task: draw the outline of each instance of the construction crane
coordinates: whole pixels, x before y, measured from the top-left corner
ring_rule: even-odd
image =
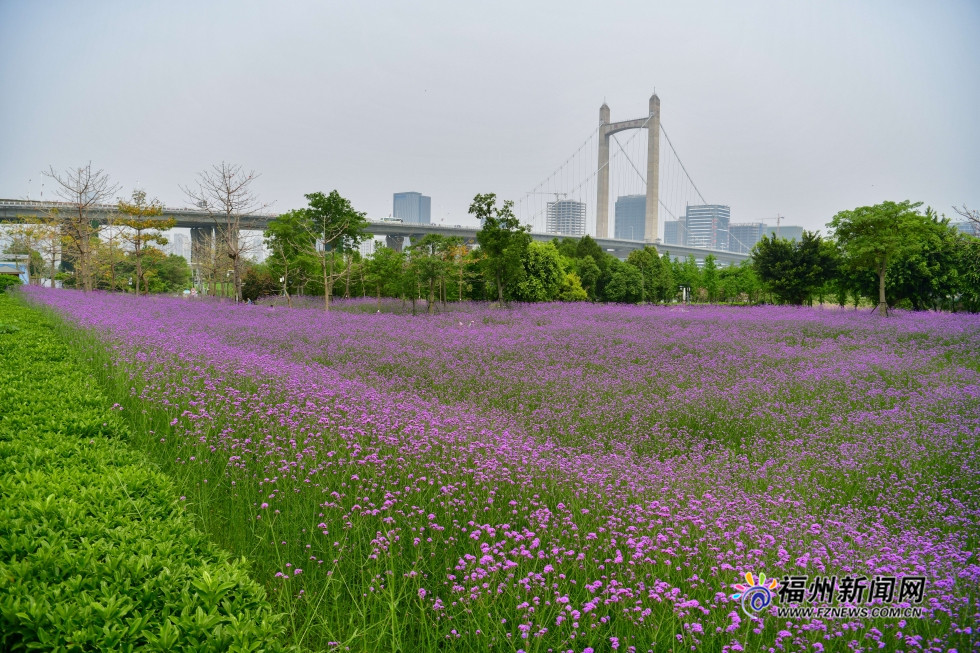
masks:
[[[779,239],[779,226],[783,218],[784,217],[777,213],[777,216],[773,218],[761,218],[762,222],[776,220],[776,226],[775,237]]]
[[[555,202],[559,201],[559,197],[563,198],[567,197],[569,193],[549,192],[533,191],[526,194],[531,195],[555,195]]]

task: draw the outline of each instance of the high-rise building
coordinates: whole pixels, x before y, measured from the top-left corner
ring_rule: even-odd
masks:
[[[980,225],[971,221],[960,221],[951,225],[960,232],[969,235],[977,235]]]
[[[559,200],[554,202],[547,202],[546,232],[568,236],[580,237],[585,235],[586,207],[585,203],[572,200]]]
[[[670,220],[664,222],[664,243],[670,245],[683,245],[685,241],[684,234],[685,230],[683,220]]]
[[[358,248],[359,252],[362,257],[369,257],[374,254],[377,244],[377,240],[374,238],[369,238],[359,243]]]
[[[733,252],[746,254],[750,253],[755,244],[760,241],[765,231],[765,225],[760,222],[758,223],[731,223],[728,228],[730,237],[729,242],[729,251]]]
[[[615,203],[614,224],[614,234],[616,239],[639,241],[644,241],[646,195],[629,195],[618,197]]]
[[[173,253],[185,258],[189,261],[191,257],[191,245],[189,236],[182,233],[174,234],[173,241]]]
[[[730,219],[730,207],[723,205],[688,205],[686,209],[685,221],[686,231],[686,245],[690,247],[700,247],[719,250],[728,250],[729,236],[728,231]]]
[[[774,226],[770,225],[766,227],[765,236],[778,234],[778,237],[789,240],[802,240],[803,228],[799,226],[785,225]]]
[[[422,195],[417,192],[406,192],[402,193],[394,193],[393,200],[393,217],[400,219],[407,223],[418,223],[427,224],[431,223],[431,197]]]

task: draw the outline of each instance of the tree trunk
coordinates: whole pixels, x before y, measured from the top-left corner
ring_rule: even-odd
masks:
[[[233,275],[234,283],[235,301],[238,302],[242,300],[242,280],[240,262],[238,255],[237,254],[232,258],[233,266]]]
[[[115,273],[114,246],[114,237],[110,235],[109,244],[109,263],[110,285],[110,292],[116,291]]]
[[[884,316],[887,315],[887,307],[885,291],[885,280],[886,270],[885,266],[881,266],[878,271],[879,283],[879,292],[878,307],[880,315]]]
[[[52,247],[52,254],[50,262],[50,277],[49,281],[51,289],[55,288],[55,280],[54,278],[56,274],[56,258],[57,254],[55,249]]]
[[[331,255],[330,264],[330,274],[328,277],[328,270],[326,265],[322,265],[324,286],[325,311],[329,312],[330,302],[330,289],[328,286],[328,280],[332,279],[332,257]]]
[[[496,282],[498,294],[498,302],[502,307],[503,303],[503,298],[501,278],[501,275],[498,269],[495,275]]]
[[[349,300],[350,296],[351,267],[352,265],[352,256],[348,254],[346,265],[346,272],[345,289],[344,298]]]
[[[435,302],[435,280],[430,277],[429,286],[427,313],[430,314],[434,314]]]
[[[139,233],[137,231],[137,237],[134,243],[134,256],[136,260],[136,293],[139,297],[139,288],[142,277],[141,254],[139,237]]]

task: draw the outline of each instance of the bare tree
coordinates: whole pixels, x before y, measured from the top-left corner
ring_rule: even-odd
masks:
[[[205,233],[202,237],[192,240],[192,258],[199,281],[207,286],[207,294],[215,296],[219,264],[216,246],[217,240],[213,233]]]
[[[961,207],[953,207],[957,213],[967,219],[972,228],[973,235],[980,238],[980,211],[973,209],[969,209],[965,204]]]
[[[86,290],[92,290],[94,278],[92,267],[93,242],[98,238],[98,217],[96,213],[119,189],[119,185],[111,183],[109,176],[102,170],[93,171],[90,161],[86,166],[67,170],[63,173],[56,173],[52,166],[43,174],[56,182],[55,192],[68,206],[65,211],[58,214],[61,218],[60,224],[64,244],[74,261],[76,284]]]
[[[220,255],[225,256],[230,260],[234,277],[236,301],[240,301],[242,296],[242,265],[247,254],[256,244],[250,239],[242,238],[240,233],[243,219],[268,208],[269,204],[261,204],[249,187],[258,176],[253,170],[245,174],[240,165],[223,162],[198,174],[197,187],[181,187],[188,199],[195,207],[206,211],[214,223]]]

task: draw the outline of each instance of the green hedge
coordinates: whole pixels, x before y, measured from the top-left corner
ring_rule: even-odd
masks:
[[[0,295],[0,650],[152,650],[237,651],[282,650],[283,626],[273,613],[262,587],[250,579],[244,560],[230,560],[195,528],[167,477],[125,443],[126,425],[66,345],[58,340],[50,318],[6,295]]]
[[[19,277],[3,274],[5,275],[0,275],[0,293],[5,292],[9,287],[18,286],[22,283]]]

